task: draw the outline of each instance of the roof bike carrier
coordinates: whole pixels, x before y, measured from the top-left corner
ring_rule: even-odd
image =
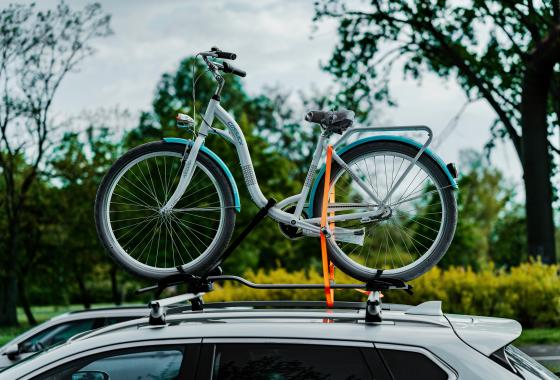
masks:
[[[202,275],[193,275],[184,272],[180,266],[177,267],[178,273],[159,280],[156,284],[137,290],[137,294],[153,291],[155,300],[148,303],[150,310],[149,325],[161,326],[166,324],[166,309],[171,306],[190,302],[192,311],[199,312],[204,311],[203,295],[214,290],[213,282],[222,282],[231,281],[239,283],[250,288],[267,290],[276,289],[304,289],[315,290],[324,289],[327,300],[327,307],[331,308],[334,303],[334,289],[353,289],[369,294],[365,306],[365,323],[376,323],[381,322],[382,305],[381,298],[381,291],[396,290],[403,290],[412,295],[412,286],[399,279],[381,278],[382,270],[378,271],[377,277],[365,283],[353,284],[338,284],[334,282],[334,265],[328,260],[326,248],[326,234],[329,230],[326,224],[326,207],[328,202],[324,196],[322,219],[322,227],[321,240],[324,282],[323,284],[274,284],[254,283],[240,276],[224,275],[220,266],[265,217],[270,209],[276,204],[276,200],[270,198],[265,206],[260,209],[249,223],[219,257],[211,270]],[[186,293],[166,298],[159,299],[164,289],[178,285],[186,285]],[[326,181],[325,194],[328,194],[329,181]],[[329,146],[328,154],[332,155],[332,146]]]

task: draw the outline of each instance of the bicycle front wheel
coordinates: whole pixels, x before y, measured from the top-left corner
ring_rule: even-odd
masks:
[[[354,177],[334,161],[332,167],[329,206],[329,216],[361,213],[362,217],[331,223],[330,228],[334,233],[328,240],[328,253],[335,265],[354,278],[365,281],[379,277],[396,278],[407,281],[414,279],[433,267],[443,257],[453,238],[457,217],[457,207],[452,185],[439,164],[425,153],[415,163],[414,158],[418,152],[418,148],[407,144],[391,141],[373,141],[356,146],[340,156],[350,168],[367,186],[379,201],[386,200],[383,214],[375,215],[375,210],[381,210],[381,206],[359,185]],[[313,213],[316,218],[321,215],[324,181],[323,175],[313,202]],[[399,185],[398,180],[412,162],[412,168]]]
[[[142,145],[128,152],[115,162],[103,180],[97,194],[95,208],[96,225],[101,242],[115,260],[132,273],[145,277],[159,279],[179,272],[178,267],[189,274],[200,274],[212,268],[220,254],[226,247],[231,237],[235,222],[234,198],[231,187],[221,168],[203,152],[199,152],[194,173],[188,188],[172,210],[163,212],[162,208],[178,186],[182,168],[182,158],[185,151],[185,145],[156,142]]]

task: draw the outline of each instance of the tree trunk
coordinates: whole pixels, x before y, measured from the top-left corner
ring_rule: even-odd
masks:
[[[18,326],[17,313],[17,266],[16,256],[17,254],[17,221],[9,220],[9,237],[7,250],[8,254],[5,271],[6,275],[1,277],[2,283],[2,288],[0,291],[1,298],[0,299],[0,326]]]
[[[528,253],[534,257],[540,257],[545,264],[556,263],[555,240],[555,230],[552,203],[552,189],[550,180],[551,170],[551,157],[549,153],[547,127],[547,112],[549,88],[552,74],[552,66],[546,67],[529,64],[524,78],[521,109],[522,117],[522,158],[526,199],[526,210]]]
[[[23,308],[28,321],[29,325],[33,326],[37,324],[37,322],[32,312],[30,305],[28,301],[27,294],[25,288],[25,283],[23,278],[20,278],[18,282],[18,291],[19,299]]]
[[[91,308],[91,300],[90,295],[84,280],[82,276],[78,275],[76,277],[80,293],[81,300],[84,307],[84,308],[89,309]]]
[[[122,295],[120,290],[118,286],[117,270],[115,265],[111,265],[110,272],[111,283],[112,295],[113,301],[115,305],[121,305],[122,301]]]

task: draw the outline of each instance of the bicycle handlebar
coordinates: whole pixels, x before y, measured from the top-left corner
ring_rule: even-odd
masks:
[[[232,65],[226,62],[223,62],[222,66],[222,70],[226,73],[233,73],[231,74],[237,75],[241,77],[245,77],[246,76],[246,72],[243,70],[239,69]]]
[[[211,52],[215,53],[216,58],[232,60],[235,60],[236,58],[236,54],[234,53],[226,52],[222,51],[217,47],[212,47],[211,50]]]
[[[237,56],[235,53],[221,51],[218,47],[213,47],[208,51],[199,53],[204,59],[204,60],[211,70],[221,70],[225,73],[230,73],[241,77],[245,77],[247,75],[245,71],[238,68],[224,61],[220,63],[220,62],[211,61],[207,58],[215,58],[231,60],[235,60]]]

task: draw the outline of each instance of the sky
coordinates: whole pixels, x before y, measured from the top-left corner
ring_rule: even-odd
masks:
[[[56,114],[74,115],[85,110],[118,106],[135,114],[149,109],[156,85],[163,72],[174,72],[182,58],[215,46],[238,54],[235,65],[247,71],[248,75],[243,81],[249,93],[256,94],[265,86],[278,85],[287,91],[310,90],[313,85],[324,90],[333,84],[333,78],[321,70],[320,63],[327,61],[337,40],[336,25],[333,21],[313,25],[313,0],[123,0],[101,0],[104,10],[112,15],[113,36],[95,42],[96,54],[84,62],[79,71],[68,76],[63,83],[55,99],[54,108]],[[465,102],[465,95],[453,80],[444,80],[428,73],[421,82],[405,79],[397,69],[392,75],[391,92],[398,103],[398,107],[384,107],[380,118],[384,125],[424,124],[432,127],[436,140]],[[433,149],[447,162],[459,162],[460,150],[469,149],[481,150],[489,138],[489,127],[494,118],[493,112],[484,101],[479,101],[466,109],[453,131]],[[491,160],[505,172],[512,184],[521,185],[521,167],[510,142],[498,143]],[[38,5],[42,8],[55,6],[58,0],[41,0]],[[67,1],[74,8],[82,7],[88,2],[81,0]],[[0,0],[0,5],[5,6],[11,1]]]

